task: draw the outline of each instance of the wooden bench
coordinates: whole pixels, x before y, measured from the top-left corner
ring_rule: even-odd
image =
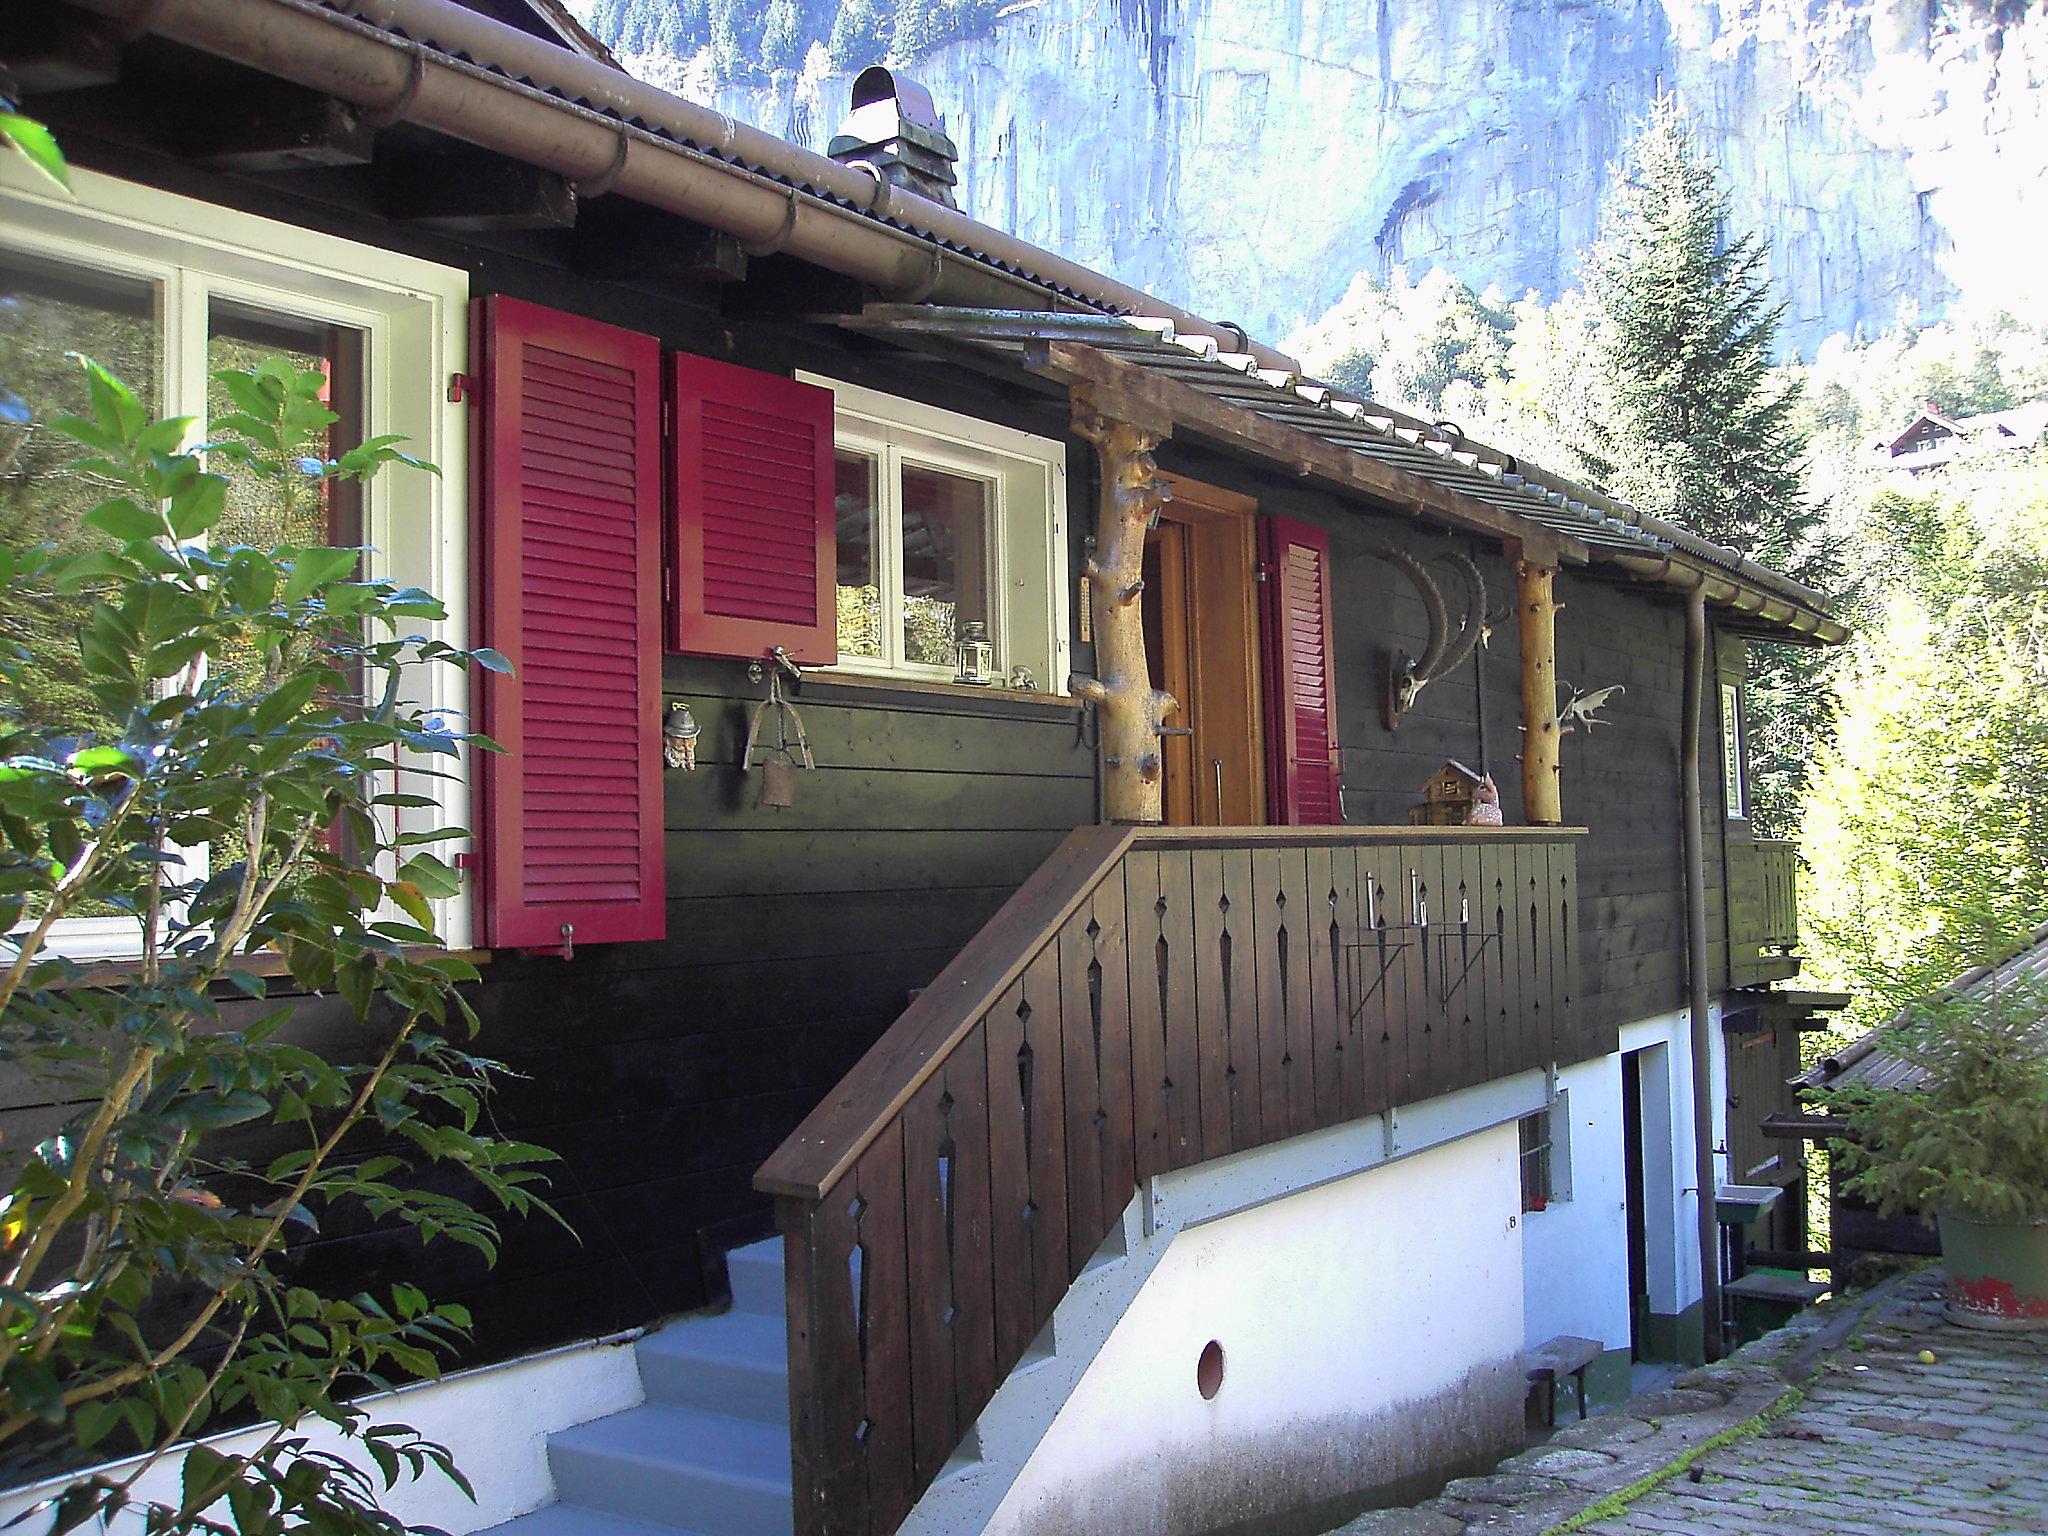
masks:
[[[1579,1415],[1583,1421],[1588,1415],[1585,1376],[1586,1369],[1605,1352],[1602,1343],[1596,1340],[1572,1336],[1559,1336],[1523,1353],[1526,1379],[1532,1388],[1540,1386],[1545,1389],[1545,1426],[1555,1428],[1556,1381],[1562,1375],[1570,1375],[1576,1387]]]

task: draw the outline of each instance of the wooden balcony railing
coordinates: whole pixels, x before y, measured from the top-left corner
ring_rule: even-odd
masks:
[[[1798,973],[1797,844],[1789,840],[1758,839],[1752,842],[1731,842],[1728,847],[1727,895],[1729,918],[1731,984],[1742,987],[1785,978]]]
[[[777,1196],[786,1249],[796,1526],[800,1536],[887,1536],[903,1521],[1116,1224],[1141,1179],[1580,1054],[1571,1047],[1577,919],[1575,833],[1492,829],[1086,829],[1072,833],[757,1174],[756,1186]]]

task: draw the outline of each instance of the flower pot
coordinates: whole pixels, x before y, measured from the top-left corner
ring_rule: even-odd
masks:
[[[1948,1282],[1947,1318],[1964,1326],[2009,1331],[2048,1331],[2048,1219],[2029,1223],[1991,1223],[1941,1211],[1938,1223]]]

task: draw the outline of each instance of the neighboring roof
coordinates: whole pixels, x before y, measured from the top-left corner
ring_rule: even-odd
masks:
[[[690,214],[715,225],[730,202],[786,188],[782,232],[760,247],[764,254],[819,223],[930,250],[930,270],[910,284],[890,335],[910,337],[917,312],[983,353],[1018,348],[1017,325],[1060,330],[1119,367],[1160,378],[1232,413],[1230,435],[1255,452],[1280,424],[1328,468],[1335,448],[1353,462],[1323,477],[1460,526],[1513,538],[1532,528],[1572,558],[1596,558],[1648,583],[1707,590],[1708,600],[1733,613],[1732,627],[1775,638],[1838,643],[1848,635],[1817,593],[1732,551],[1446,429],[1302,377],[1292,360],[1227,322],[1212,322],[941,206],[623,74],[604,57],[575,49],[556,0],[537,0],[543,26],[528,31],[483,14],[513,0],[365,0],[185,0],[133,13],[136,25],[360,101],[387,119],[412,115],[459,136],[482,134],[481,124],[451,108],[463,81],[504,89],[519,102],[519,132],[480,144],[548,166],[568,132],[608,124],[618,137],[611,169],[588,179],[587,195],[635,195],[627,150],[675,154],[692,163],[690,173],[735,178],[732,190]],[[961,262],[981,285],[1046,305],[1044,311],[942,309],[925,303]],[[409,57],[411,82],[397,93],[356,73],[367,48]],[[78,0],[91,9],[129,18],[128,0]],[[758,226],[741,221],[726,232],[759,241]],[[395,61],[381,57],[371,73],[389,78]],[[553,125],[532,116],[537,112],[564,115]]]
[[[1923,1069],[1884,1048],[1892,1032],[1908,1026],[1913,1016],[1905,1012],[1885,1025],[1873,1030],[1837,1054],[1826,1057],[1794,1082],[1805,1089],[1835,1089],[1854,1085],[1881,1089],[1918,1087],[1926,1080]],[[2042,927],[2014,953],[1994,964],[1979,965],[1959,977],[1939,994],[1942,999],[1969,1000],[2019,985],[2048,986],[2048,925]],[[2048,1018],[2042,1019],[2038,1029],[2048,1034]]]
[[[607,47],[581,23],[561,0],[455,0],[463,7],[515,27],[623,72],[624,67]]]

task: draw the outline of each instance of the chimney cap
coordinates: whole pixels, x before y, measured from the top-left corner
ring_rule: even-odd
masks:
[[[913,79],[898,75],[885,66],[873,65],[862,70],[851,86],[851,106],[855,111],[876,102],[893,100],[903,120],[936,133],[943,133],[943,126],[931,96],[926,88]]]

